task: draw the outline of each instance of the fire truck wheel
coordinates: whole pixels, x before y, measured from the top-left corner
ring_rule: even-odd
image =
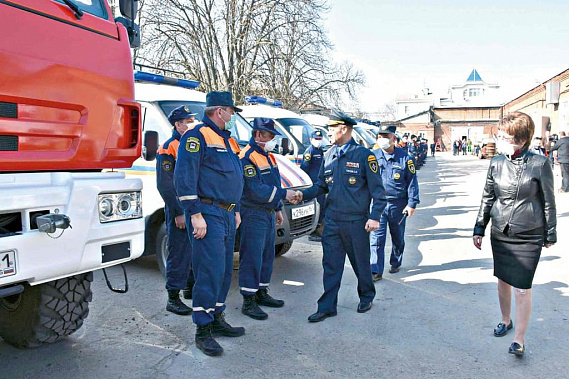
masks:
[[[19,348],[32,348],[44,344],[56,342],[78,330],[82,325],[89,312],[88,304],[92,299],[91,283],[93,279],[93,273],[89,272],[35,286],[25,285],[24,291],[20,294],[0,299],[0,336],[8,343]]]
[[[289,241],[275,246],[275,255],[276,257],[281,256],[288,252],[289,251],[291,247],[293,242],[291,241]]]
[[[162,223],[157,233],[156,238],[156,244],[155,249],[156,253],[156,257],[159,269],[163,276],[166,277],[166,263],[168,255],[168,250],[167,246],[168,242],[168,237],[167,233],[166,224]]]

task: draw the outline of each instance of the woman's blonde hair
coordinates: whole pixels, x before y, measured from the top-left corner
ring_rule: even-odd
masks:
[[[502,119],[500,124],[499,129],[509,135],[513,136],[515,143],[519,145],[523,144],[522,149],[529,147],[534,133],[535,127],[534,123],[530,116],[521,112],[511,112]]]

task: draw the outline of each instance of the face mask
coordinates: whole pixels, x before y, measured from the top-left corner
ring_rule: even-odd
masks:
[[[230,130],[235,126],[237,117],[234,113],[233,115],[230,115],[230,119],[229,121],[225,121],[225,130],[229,131]],[[222,109],[223,112],[227,114],[229,114],[229,113]]]
[[[272,140],[265,142],[264,146],[264,150],[267,152],[269,152],[273,151],[277,144],[277,141],[274,137]]]
[[[389,148],[391,145],[390,139],[389,138],[385,138],[381,137],[377,139],[377,144],[379,148],[384,149],[384,150]]]
[[[320,140],[312,139],[311,142],[312,146],[314,146],[316,148],[320,148],[320,147],[322,144],[322,140]]]
[[[496,143],[496,147],[500,153],[511,156],[515,153],[516,149],[516,145],[508,142],[502,139],[498,139]]]

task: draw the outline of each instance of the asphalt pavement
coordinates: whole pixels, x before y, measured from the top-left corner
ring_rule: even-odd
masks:
[[[307,317],[316,310],[316,302],[322,291],[321,245],[303,238],[295,241],[290,252],[275,261],[271,290],[273,297],[285,299],[285,307],[280,309],[264,308],[270,314],[267,321],[255,321],[240,313],[241,297],[238,291],[236,270],[227,303],[226,318],[233,325],[246,327],[246,334],[242,338],[218,338],[225,351],[222,357],[207,357],[195,347],[191,317],[178,316],[165,311],[166,293],[163,280],[153,257],[145,257],[127,265],[130,283],[129,293],[122,295],[109,292],[100,271],[94,274],[92,309],[82,329],[62,342],[30,350],[18,350],[0,341],[0,378],[180,378],[185,377],[234,378],[281,378],[288,377],[345,378],[349,377],[376,378],[569,378],[567,367],[569,356],[569,232],[569,194],[557,194],[559,242],[552,248],[543,250],[533,285],[533,313],[526,339],[526,356],[520,359],[506,353],[514,333],[501,338],[494,337],[492,332],[500,317],[489,237],[484,238],[482,252],[472,245],[472,232],[489,160],[438,152],[418,173],[422,203],[407,224],[407,244],[401,271],[395,274],[384,273],[384,279],[376,283],[377,295],[372,309],[363,315],[356,312],[358,301],[355,276],[347,260],[339,299],[338,315],[316,324],[307,323]],[[111,275],[118,285],[121,272],[115,267]]]

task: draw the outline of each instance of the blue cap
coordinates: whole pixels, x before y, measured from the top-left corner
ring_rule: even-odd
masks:
[[[328,122],[327,125],[330,126],[340,125],[341,124],[349,126],[353,126],[357,124],[357,121],[350,117],[344,113],[338,110],[334,109],[331,114]]]
[[[323,137],[323,132],[320,130],[316,130],[312,133],[311,138],[319,139],[322,139]]]
[[[213,91],[206,94],[206,107],[215,106],[221,106],[232,107],[236,112],[240,112],[243,110],[237,107],[236,107],[233,101],[232,93],[225,91]]]
[[[253,119],[253,130],[256,130],[267,131],[275,135],[281,135],[281,133],[276,130],[275,127],[273,119],[261,117],[257,117]]]
[[[179,121],[186,118],[194,117],[197,113],[191,113],[190,109],[187,105],[183,105],[178,107],[171,111],[168,117],[169,122],[174,126],[175,122]]]
[[[394,125],[380,125],[379,128],[378,134],[382,134],[395,133],[396,131],[396,126]]]

